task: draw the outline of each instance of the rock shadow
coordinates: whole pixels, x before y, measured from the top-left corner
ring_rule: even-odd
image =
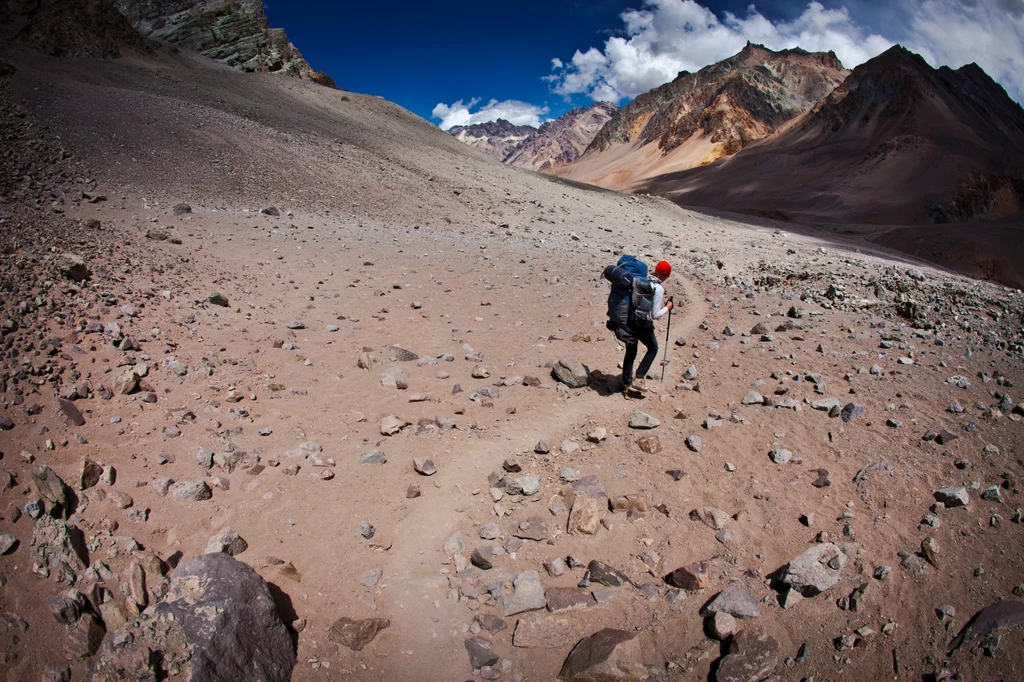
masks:
[[[274,583],[267,581],[267,585],[272,598],[275,604],[278,614],[286,626],[292,641],[293,649],[297,654],[298,638],[298,633],[293,628],[292,623],[298,619],[298,615],[291,600],[290,596]]]
[[[602,397],[607,397],[616,394],[621,393],[621,374],[608,374],[600,370],[595,369],[590,371],[590,378],[588,387]]]

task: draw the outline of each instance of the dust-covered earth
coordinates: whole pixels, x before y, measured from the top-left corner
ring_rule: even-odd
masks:
[[[202,554],[226,527],[245,542],[212,543],[262,575],[295,648],[294,680],[551,680],[563,673],[583,679],[741,680],[1020,679],[1022,570],[1021,473],[1022,294],[906,261],[854,237],[844,241],[689,212],[661,199],[614,193],[499,165],[388,101],[280,77],[238,72],[160,48],[152,56],[61,60],[8,49],[3,87],[2,203],[0,433],[0,635],[3,680],[184,678],[201,654],[165,637],[168,652],[122,678],[101,676],[129,632],[152,632],[160,604],[177,594],[172,571]],[[623,349],[604,325],[608,284],[599,274],[623,252],[674,265],[666,287],[679,307],[657,327],[662,346],[643,400],[624,400],[618,384]],[[563,664],[578,642],[607,628],[620,633],[589,673]],[[977,612],[1004,599],[995,629],[974,628],[952,654],[950,644]],[[338,621],[379,619],[352,648]],[[822,560],[804,575],[796,558],[809,551]]]

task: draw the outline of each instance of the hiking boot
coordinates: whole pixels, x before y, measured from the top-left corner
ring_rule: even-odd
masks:
[[[647,388],[645,378],[636,378],[632,385],[632,389],[641,393],[646,392]]]

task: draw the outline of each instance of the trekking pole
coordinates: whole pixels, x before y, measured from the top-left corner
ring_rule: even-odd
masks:
[[[667,355],[669,343],[669,337],[671,325],[672,313],[672,308],[669,311],[669,316],[667,325],[665,345],[665,352],[663,357],[661,378],[660,382],[663,384],[664,381],[665,371],[667,364]],[[673,301],[672,297],[669,297],[669,302]]]

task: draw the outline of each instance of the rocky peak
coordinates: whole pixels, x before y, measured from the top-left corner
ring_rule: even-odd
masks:
[[[504,159],[505,163],[540,171],[566,165],[577,159],[587,147],[601,128],[619,111],[619,106],[606,102],[599,102],[589,107],[574,109],[555,120],[544,123],[533,137],[523,142]]]
[[[537,133],[537,129],[531,126],[517,126],[504,119],[465,126],[454,126],[447,131],[458,139],[499,161],[503,161],[516,147]]]
[[[856,68],[845,82],[819,104],[802,127],[824,129],[834,134],[844,130],[870,129],[873,136],[906,134],[947,136],[953,127],[960,129],[965,137],[992,146],[993,150],[1015,149],[1024,151],[1024,110],[976,64],[970,64],[955,70],[945,67],[934,69],[920,56],[897,45]]]
[[[797,116],[809,110],[844,80],[849,73],[832,53],[809,53],[800,49],[774,51],[749,42],[740,53],[719,63],[707,66],[696,73],[681,72],[675,80],[640,96],[627,106],[600,131],[585,153],[598,153],[617,143],[640,141],[642,145],[656,143],[665,155],[690,139],[699,138],[714,144],[712,153],[705,163],[736,152],[752,142],[766,137]]]

